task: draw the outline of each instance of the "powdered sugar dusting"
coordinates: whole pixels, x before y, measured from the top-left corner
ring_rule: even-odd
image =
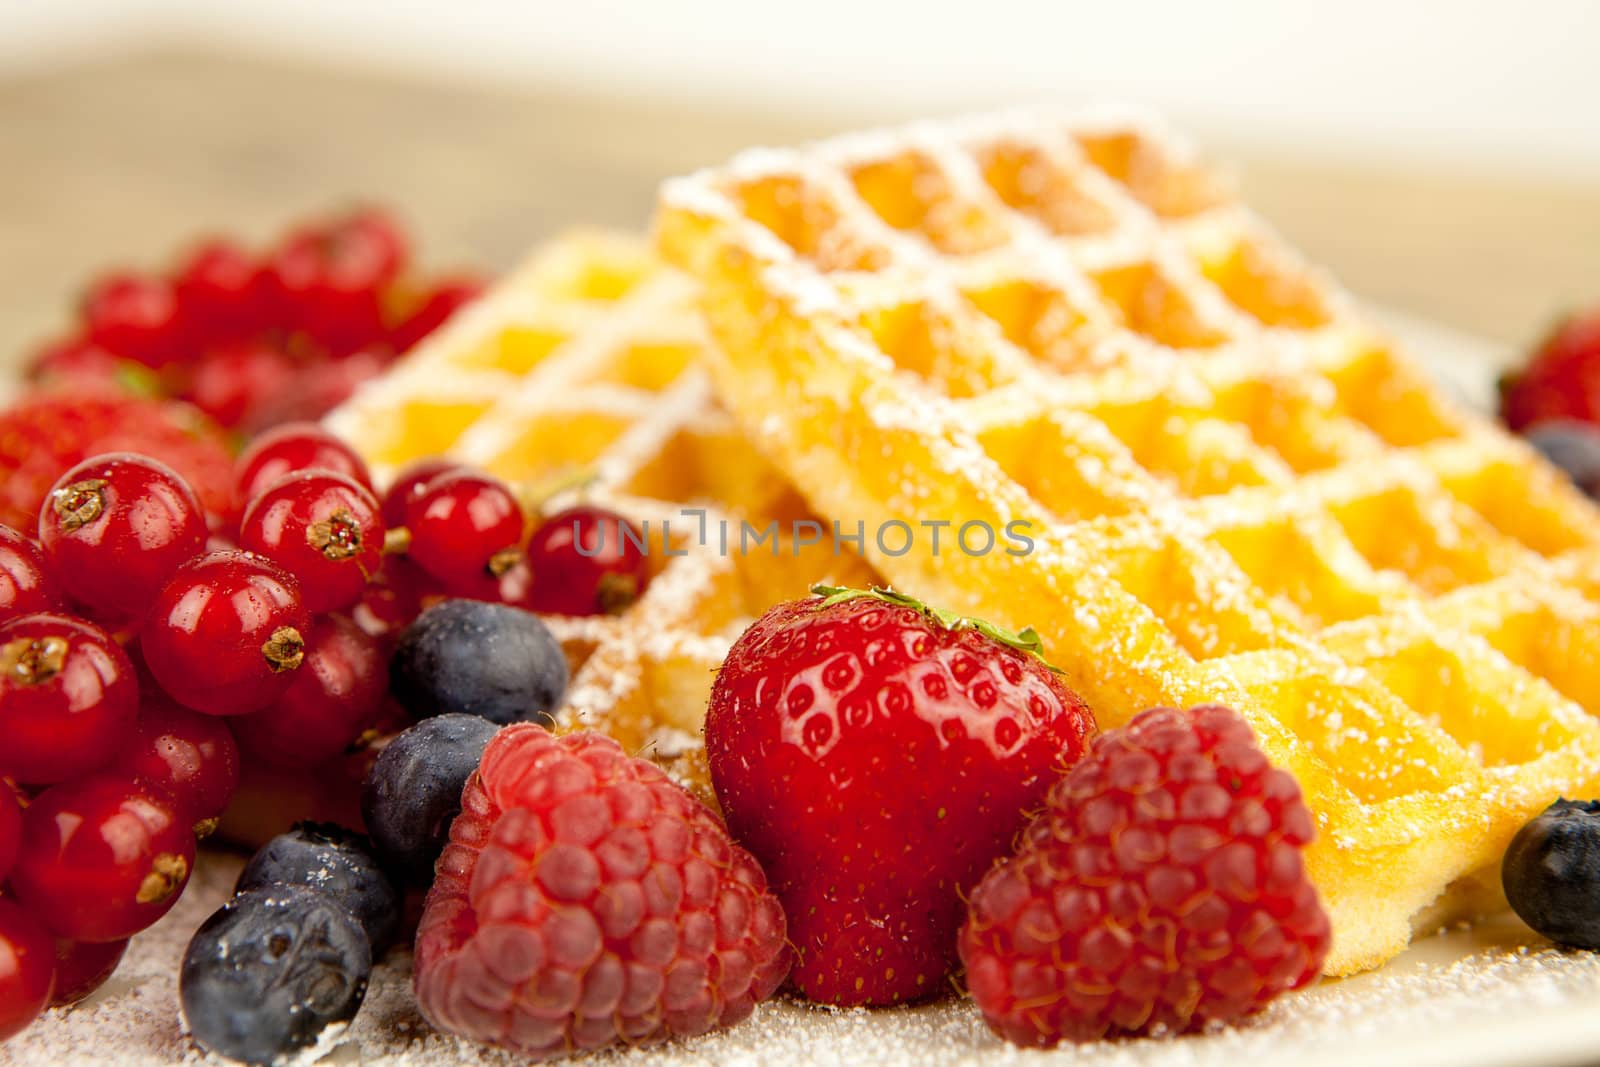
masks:
[[[576,1064],[651,1064],[655,1067],[819,1063],[868,1067],[919,1067],[929,1065],[1066,1063],[1104,1067],[1230,1067],[1244,1063],[1291,1062],[1298,1067],[1352,1063],[1473,1064],[1575,1062],[1600,1042],[1591,1006],[1600,994],[1600,955],[1552,950],[1508,917],[1422,941],[1379,973],[1328,982],[1281,1000],[1248,1026],[1205,1035],[1099,1044],[1044,1053],[1011,1048],[989,1032],[970,1003],[953,996],[933,1005],[893,1010],[830,1010],[783,998],[761,1006],[749,1021],[725,1032],[649,1050],[616,1051],[567,1061]],[[77,1008],[52,1011],[34,1027],[0,1048],[0,1064],[23,1067],[102,1063],[133,1067],[212,1062],[182,1032],[176,1005],[176,974],[189,933],[226,898],[242,862],[236,857],[207,853],[182,901],[168,917],[134,942],[118,974],[95,996]],[[365,1005],[348,1031],[331,1036],[318,1063],[393,1067],[520,1064],[524,1060],[434,1032],[417,1012],[410,987],[409,953],[397,949],[377,969]]]

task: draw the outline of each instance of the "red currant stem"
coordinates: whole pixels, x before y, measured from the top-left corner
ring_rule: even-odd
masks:
[[[138,904],[163,904],[178,890],[188,875],[188,866],[184,857],[168,853],[162,853],[154,858],[149,872],[141,882],[135,898]]]
[[[66,640],[57,635],[38,638],[19,638],[0,647],[0,675],[8,675],[21,685],[34,685],[46,683],[61,670],[70,646]]]
[[[568,492],[585,490],[599,480],[599,472],[593,465],[572,468],[563,473],[540,482],[530,483],[520,483],[512,486],[512,492],[524,513],[531,516],[542,515],[548,503],[556,497]]]
[[[524,555],[520,547],[512,546],[494,553],[489,559],[486,565],[487,572],[494,578],[501,578],[523,560]]]
[[[614,615],[622,612],[634,603],[639,595],[639,584],[635,576],[615,573],[605,573],[599,578],[596,591],[597,602],[605,613]]]
[[[76,530],[98,518],[104,510],[104,490],[109,483],[104,479],[94,478],[75,482],[51,492],[51,506],[60,523],[62,530],[68,532]]]
[[[412,540],[410,530],[402,525],[388,529],[385,533],[382,549],[383,555],[405,555],[409,550]]]
[[[1044,657],[1042,638],[1031,625],[1019,631],[1012,631],[985,620],[934,607],[909,595],[896,591],[889,587],[873,586],[865,590],[819,584],[810,587],[813,594],[824,598],[820,606],[825,607],[855,599],[868,598],[897,606],[913,608],[938,627],[953,631],[971,629],[997,642],[1032,656],[1053,672],[1064,673]]]
[[[304,638],[297,629],[291,626],[281,626],[275,630],[260,648],[275,674],[300,668],[305,658],[305,645]]]

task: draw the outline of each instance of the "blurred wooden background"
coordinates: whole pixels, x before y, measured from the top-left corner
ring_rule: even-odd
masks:
[[[190,239],[219,230],[263,239],[303,216],[359,199],[386,203],[407,218],[430,265],[508,267],[539,238],[576,223],[644,226],[660,178],[717,160],[750,143],[779,143],[826,133],[846,123],[838,115],[810,122],[739,113],[736,100],[718,114],[675,104],[581,96],[568,91],[517,91],[408,80],[399,75],[344,71],[236,55],[174,50],[136,53],[0,83],[0,365],[60,328],[77,288],[94,272],[118,264],[157,266]],[[1380,159],[1343,158],[1334,144],[1321,159],[1286,158],[1267,146],[1210,142],[1207,149],[1238,166],[1249,201],[1299,246],[1361,295],[1489,337],[1521,344],[1542,331],[1561,309],[1600,298],[1600,191],[1591,184],[1404,169]]]

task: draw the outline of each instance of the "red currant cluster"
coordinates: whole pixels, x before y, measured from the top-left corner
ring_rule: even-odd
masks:
[[[391,641],[434,599],[460,597],[506,602],[535,611],[579,615],[616,611],[640,593],[651,576],[641,533],[619,514],[588,506],[567,509],[533,528],[511,487],[474,470],[434,460],[407,470],[380,498],[360,457],[314,423],[282,425],[258,437],[237,459],[232,516],[208,515],[184,478],[148,456],[115,452],[82,462],[57,479],[39,512],[38,542],[0,525],[0,879],[0,1040],[27,1025],[46,1005],[84,997],[112,972],[129,938],[161,917],[179,897],[194,863],[197,837],[213,830],[235,796],[243,767],[287,776],[373,753],[368,742],[405,725],[387,690]],[[278,833],[296,810],[291,797],[265,828]]]
[[[381,211],[366,209],[323,223],[296,228],[259,258],[232,241],[219,239],[200,244],[171,274],[116,273],[93,285],[84,298],[73,335],[39,352],[31,367],[32,378],[143,384],[192,402],[223,425],[251,432],[285,421],[318,417],[440,324],[482,290],[480,281],[467,277],[421,280],[409,273],[407,238],[396,221]]]

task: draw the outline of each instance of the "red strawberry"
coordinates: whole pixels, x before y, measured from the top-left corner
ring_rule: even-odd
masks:
[[[185,404],[94,391],[86,395],[62,392],[35,394],[0,413],[0,523],[31,535],[37,526],[38,511],[51,486],[62,473],[88,457],[114,451],[136,452],[162,461],[185,478],[209,513],[221,515],[229,511],[232,485],[232,461],[223,434],[199,412]]]
[[[1038,637],[1029,630],[1019,635],[932,609],[893,591],[816,588],[820,596],[777,606],[756,622],[732,647],[712,689],[705,741],[713,783],[734,834],[761,861],[785,907],[798,957],[792,980],[812,1000],[847,1005],[896,1003],[934,995],[953,966],[964,895],[996,860],[1004,856],[1062,768],[1078,760],[1094,727],[1093,715],[1036,653]]]
[[[991,870],[974,891],[960,949],[972,995],[992,1027],[1018,1045],[1041,1046],[1120,1035],[1179,1032],[1237,1020],[1318,976],[1330,942],[1330,924],[1306,872],[1301,853],[1313,836],[1313,820],[1291,775],[1270,765],[1244,719],[1224,706],[1152,709],[1096,739],[1089,754],[1051,790],[1046,811],[1028,828],[1017,857]]]
[[[1590,312],[1567,319],[1544,341],[1521,371],[1508,375],[1501,383],[1502,416],[1512,429],[1520,431],[1540,421],[1559,418],[1579,420],[1600,425],[1600,307]]]

